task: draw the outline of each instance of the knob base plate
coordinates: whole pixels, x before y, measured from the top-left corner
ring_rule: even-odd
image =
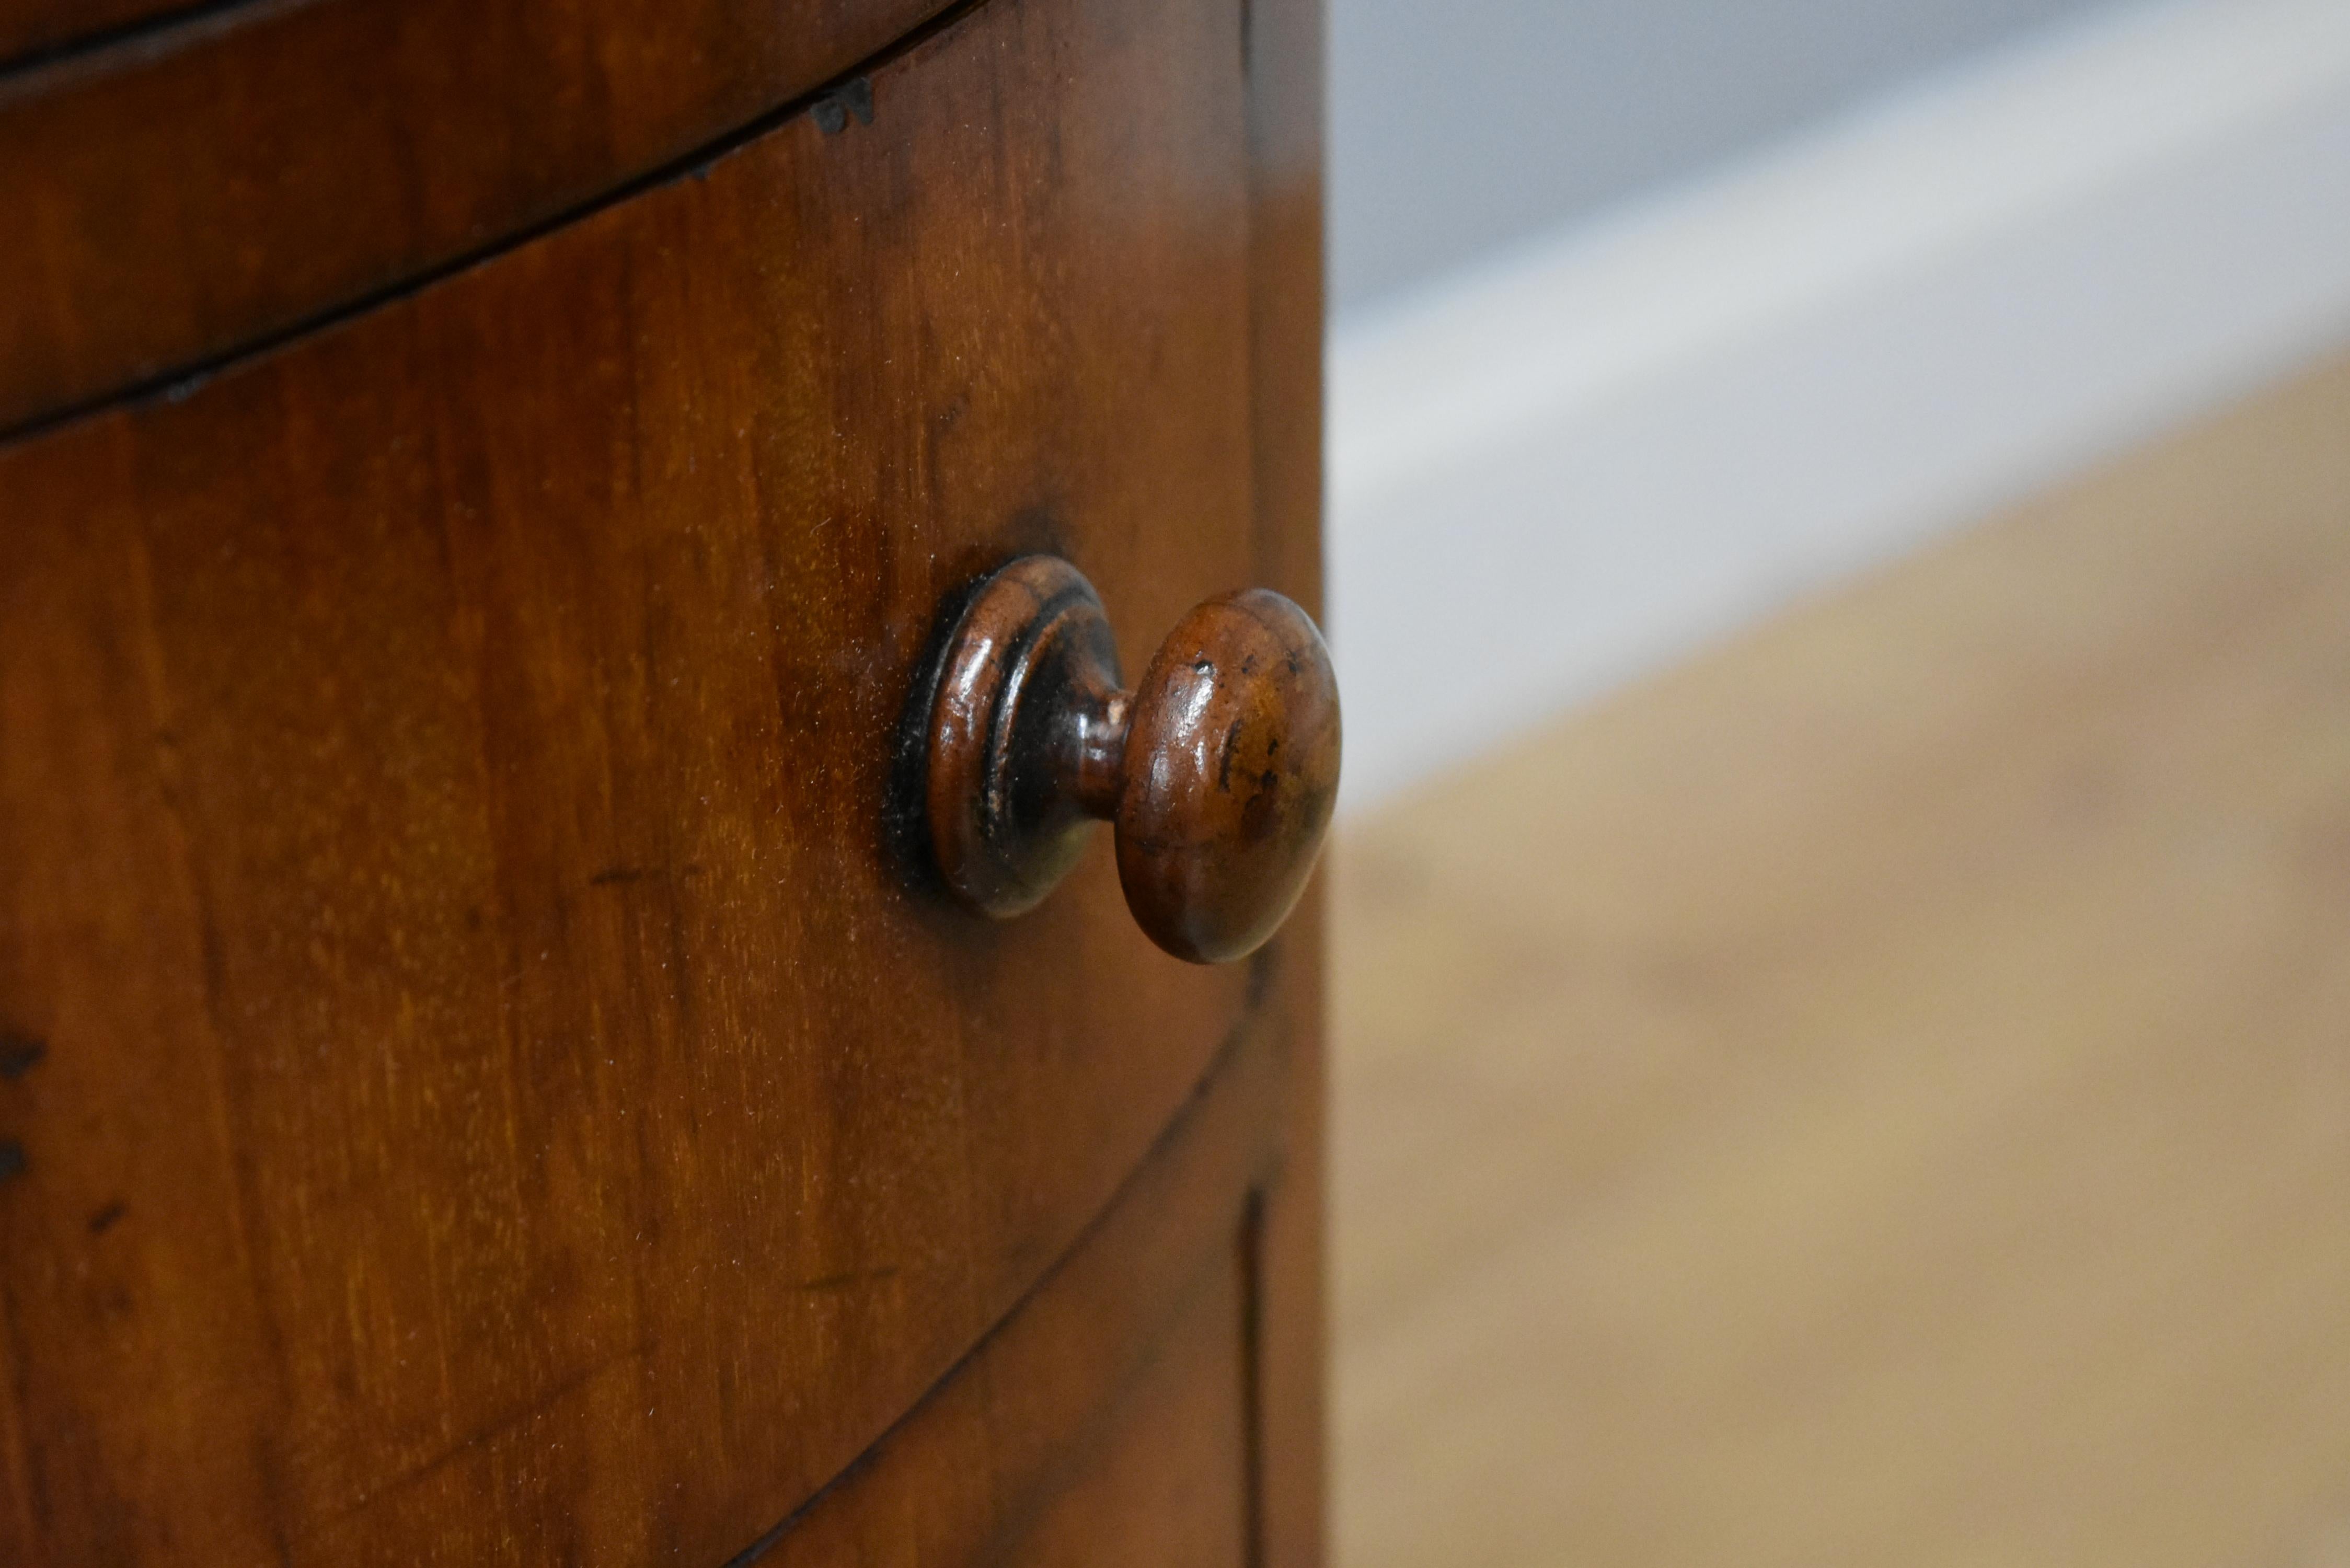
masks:
[[[949,637],[929,717],[925,793],[931,852],[945,886],[961,902],[992,918],[1011,918],[1039,903],[1076,863],[1090,817],[1108,815],[1116,786],[1126,706],[1111,629],[1094,587],[1074,566],[1057,557],[1036,556],[1014,560],[979,585]]]

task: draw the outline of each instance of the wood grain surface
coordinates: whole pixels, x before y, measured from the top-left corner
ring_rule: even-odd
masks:
[[[1099,585],[1138,666],[1150,634],[1214,591],[1260,580],[1311,601],[1310,406],[1265,407],[1300,385],[1312,330],[1251,292],[1307,265],[1308,230],[1262,242],[1251,216],[1298,175],[1263,176],[1238,6],[1112,0],[990,0],[873,74],[872,118],[798,116],[710,166],[187,389],[0,449],[13,550],[0,591],[0,1238],[7,1261],[0,1558],[12,1563],[724,1561],[841,1470],[1021,1298],[1126,1178],[1235,1029],[1276,1017],[1299,1036],[1284,1158],[1308,1172],[1315,1151],[1314,1013],[1313,917],[1249,967],[1201,971],[1157,953],[1127,919],[1106,854],[1026,920],[995,927],[910,887],[888,805],[910,680],[958,587],[1019,550],[1064,553]],[[1310,1456],[1315,1441],[1314,1184],[1269,1189],[1250,1428]],[[1309,1563],[1320,1487],[1289,1459],[1266,1463],[1267,1561]]]
[[[129,387],[178,375],[550,221],[672,161],[705,154],[767,113],[831,82],[942,9],[945,0],[244,0],[111,46],[0,77],[0,185],[11,232],[0,249],[0,432]]]
[[[2350,360],[1638,687],[1341,841],[1336,952],[1339,1558],[1354,1568],[1489,1564],[2106,1564],[2335,1568],[2350,1560]]]

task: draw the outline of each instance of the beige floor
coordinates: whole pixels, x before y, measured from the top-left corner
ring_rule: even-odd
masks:
[[[1336,997],[1337,1521],[1340,1568],[1558,1564],[2154,1564],[2350,1565],[2350,363],[2345,363],[1658,679],[1354,832],[1338,851]]]

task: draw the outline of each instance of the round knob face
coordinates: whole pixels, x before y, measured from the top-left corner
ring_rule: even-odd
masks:
[[[1118,867],[1129,907],[1147,932],[1167,950],[1194,961],[1213,962],[1243,956],[1267,939],[1295,906],[1314,864],[1335,803],[1341,744],[1339,704],[1327,649],[1311,620],[1293,602],[1266,589],[1249,589],[1220,597],[1190,612],[1162,644],[1132,699],[1116,818]]]

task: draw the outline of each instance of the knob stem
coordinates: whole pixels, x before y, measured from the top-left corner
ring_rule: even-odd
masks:
[[[1090,819],[1114,821],[1123,784],[1125,756],[1133,709],[1133,692],[1122,689],[1086,692],[1071,708],[1070,725],[1075,737],[1074,756],[1069,767],[1068,790],[1078,808]]]

